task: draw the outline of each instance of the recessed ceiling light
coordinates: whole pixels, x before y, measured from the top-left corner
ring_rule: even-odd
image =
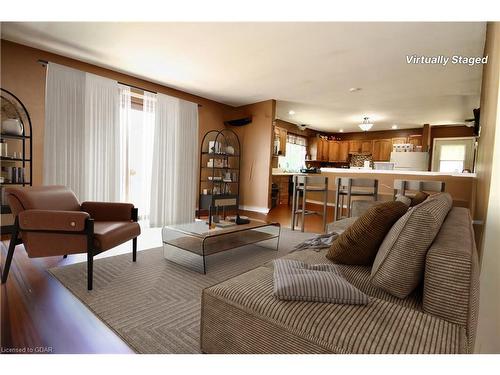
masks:
[[[294,115],[295,113],[295,111],[294,110],[290,110],[288,113],[290,114],[288,115]]]
[[[349,89],[349,92],[355,92],[360,91],[363,89],[361,88],[353,87]]]
[[[342,133],[345,131],[342,129],[340,129],[339,132]]]
[[[391,128],[393,129],[397,129],[398,127],[398,125],[397,124],[393,124]]]

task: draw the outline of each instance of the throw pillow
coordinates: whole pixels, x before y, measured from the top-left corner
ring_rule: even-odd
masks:
[[[407,212],[408,206],[402,202],[396,201],[391,201],[378,204],[370,208],[361,216],[333,242],[326,256],[330,260],[335,263],[353,265],[371,265],[376,255],[377,251],[385,236],[397,220]]]
[[[371,276],[372,284],[399,298],[405,298],[422,282],[425,265],[425,260],[427,252],[452,206],[452,197],[447,193],[440,193],[429,198],[419,205],[410,208],[408,212],[398,220],[386,235],[379,249],[372,267]]]
[[[273,293],[278,299],[318,302],[325,302],[343,304],[367,304],[369,300],[368,296],[346,281],[342,276],[341,272],[336,265],[330,264],[323,264],[309,265],[303,262],[287,259],[278,259],[273,261],[274,267],[273,279],[274,283],[273,288]]]
[[[425,201],[429,196],[429,194],[424,192],[418,192],[411,198],[411,202],[410,207],[416,206],[417,205]]]

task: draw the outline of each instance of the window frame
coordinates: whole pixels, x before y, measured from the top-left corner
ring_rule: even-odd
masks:
[[[439,147],[439,142],[446,142],[453,143],[453,141],[466,141],[470,141],[470,144],[466,144],[465,157],[463,162],[463,166],[462,170],[468,169],[473,172],[475,168],[475,162],[476,146],[477,138],[473,136],[467,137],[448,137],[434,138],[433,141],[432,150],[431,171],[436,172],[440,172],[439,169],[441,161],[440,157],[441,153]],[[462,171],[457,172],[461,173]],[[461,143],[463,142],[456,142]]]

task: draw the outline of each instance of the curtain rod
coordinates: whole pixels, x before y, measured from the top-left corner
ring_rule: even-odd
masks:
[[[121,82],[118,81],[118,84],[121,84],[133,88],[147,92],[153,93],[154,94],[158,94],[158,92],[146,89],[133,85]],[[49,61],[40,59],[36,61],[38,62],[38,63],[45,67],[49,64]],[[197,103],[198,107],[203,107],[201,104]]]

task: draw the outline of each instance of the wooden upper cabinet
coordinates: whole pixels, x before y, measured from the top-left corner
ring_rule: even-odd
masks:
[[[323,140],[320,138],[318,138],[317,147],[317,151],[316,160],[320,161],[322,160],[323,150]]]
[[[276,127],[275,128],[275,132],[277,131],[279,137],[280,143],[279,155],[281,156],[285,156],[286,154],[287,133],[287,130],[282,128]]]
[[[361,144],[361,152],[364,153],[372,153],[373,147],[373,141],[371,140],[363,140]]]
[[[317,151],[317,155],[316,160],[321,161],[328,161],[329,154],[329,147],[328,140],[321,138],[318,139]]]
[[[318,138],[316,137],[309,137],[308,140],[308,146],[309,160],[318,160]]]
[[[349,142],[347,141],[342,141],[340,142],[339,143],[339,161],[348,161],[349,153]]]
[[[329,144],[328,161],[333,162],[339,161],[340,142],[332,140],[328,142]]]
[[[362,145],[362,141],[360,140],[350,140],[349,143],[349,152],[352,153],[357,153],[361,152]]]
[[[421,146],[422,146],[423,140],[423,139],[422,135],[410,135],[408,138],[408,143],[412,144],[414,147]]]
[[[329,159],[329,141],[325,139],[322,139],[323,147],[322,157],[321,160],[324,161],[328,161]]]
[[[374,161],[389,161],[392,150],[392,140],[390,139],[378,139],[373,141],[373,148],[372,157]]]
[[[392,142],[393,146],[395,144],[403,144],[408,143],[408,139],[405,137],[398,137],[396,138],[392,138]]]

